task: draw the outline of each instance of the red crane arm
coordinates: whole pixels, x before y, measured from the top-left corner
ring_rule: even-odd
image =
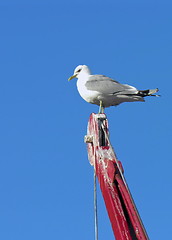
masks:
[[[106,207],[112,227],[116,240],[147,240],[149,239],[143,225],[140,217],[133,200],[125,179],[123,173],[123,168],[121,162],[117,159],[109,140],[108,122],[105,114],[96,114],[92,113],[89,119],[87,131],[87,136],[85,137],[85,141],[87,144],[88,156],[90,163],[94,166]]]

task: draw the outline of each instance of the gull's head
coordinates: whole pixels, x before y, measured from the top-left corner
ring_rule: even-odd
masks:
[[[73,79],[74,78],[79,78],[79,76],[86,75],[90,75],[91,73],[90,68],[89,70],[88,66],[84,65],[80,65],[76,67],[74,71],[74,74],[67,80],[69,81]]]

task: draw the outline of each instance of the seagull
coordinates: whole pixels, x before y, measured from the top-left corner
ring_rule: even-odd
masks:
[[[111,78],[104,75],[92,75],[90,70],[88,66],[84,65],[80,65],[75,68],[74,73],[68,80],[69,81],[74,78],[77,78],[77,88],[79,93],[83,99],[89,103],[98,105],[99,107],[99,113],[104,113],[104,108],[106,108],[112,106],[116,106],[124,102],[133,102],[137,101],[144,102],[144,97],[149,96],[160,96],[158,95],[154,95],[154,93],[159,92],[158,88],[154,89],[142,90],[138,90],[134,87],[126,84],[122,84],[115,80]]]

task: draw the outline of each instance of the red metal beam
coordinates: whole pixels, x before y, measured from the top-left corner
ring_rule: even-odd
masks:
[[[147,240],[149,239],[145,230],[138,212],[135,205],[128,187],[123,174],[123,170],[121,162],[117,159],[109,140],[108,122],[105,114],[96,114],[92,113],[89,120],[88,124],[87,133],[85,140],[87,144],[88,153],[88,157],[90,162],[95,168],[97,177],[99,181],[100,186],[105,203],[112,227],[116,240]]]

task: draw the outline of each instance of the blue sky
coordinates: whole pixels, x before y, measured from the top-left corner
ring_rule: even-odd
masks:
[[[93,196],[93,169],[88,163],[86,147],[83,141],[87,126],[88,119],[90,114],[98,111],[98,107],[87,103],[78,94],[75,80],[68,82],[68,77],[72,75],[75,67],[80,64],[85,64],[89,66],[93,73],[104,74],[113,78],[123,83],[127,83],[141,89],[156,88],[160,89],[161,98],[147,98],[145,103],[127,103],[105,110],[109,121],[111,142],[125,170],[125,175],[134,199],[151,240],[169,239],[171,235],[172,196],[171,183],[171,115],[171,101],[170,91],[172,87],[172,71],[171,67],[172,53],[172,18],[171,11],[172,5],[171,1],[119,1],[115,0],[99,1],[49,1],[45,0],[5,1],[1,0],[0,5],[0,81],[0,203],[0,238],[4,240],[73,239],[85,240],[94,239]],[[98,190],[99,226],[99,240],[114,239],[111,228],[100,192]]]

